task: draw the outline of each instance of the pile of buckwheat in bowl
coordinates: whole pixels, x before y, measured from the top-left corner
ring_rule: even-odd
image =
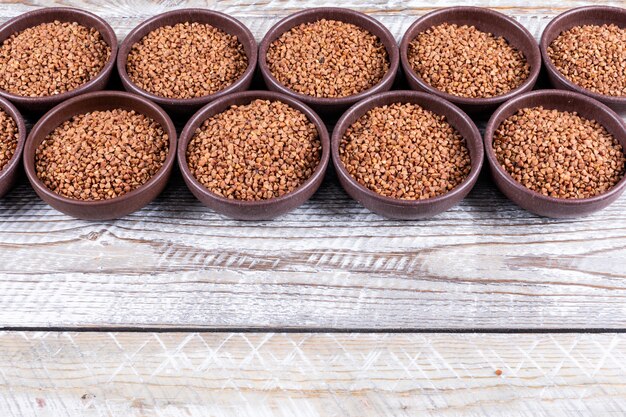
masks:
[[[61,196],[72,199],[86,201],[95,201],[113,199],[136,189],[152,178],[164,164],[168,152],[169,138],[163,127],[149,117],[131,110],[113,109],[79,114],[64,122],[47,136],[36,149],[35,158],[35,167],[36,175],[47,188]]]
[[[360,184],[381,195],[404,200],[423,200],[445,194],[456,187],[467,178],[471,169],[470,154],[463,138],[447,121],[445,116],[436,114],[412,103],[395,103],[371,109],[351,125],[344,134],[339,145],[339,155],[349,174],[357,180]]]
[[[0,89],[19,96],[32,97],[41,97],[57,95],[79,88],[91,80],[102,71],[111,54],[111,49],[98,30],[86,27],[75,22],[66,22],[54,21],[49,23],[44,23],[28,28],[5,39],[0,46]]]
[[[18,129],[15,121],[9,114],[0,108],[0,173],[14,155],[17,148],[18,134]]]
[[[179,99],[188,99],[212,95],[230,86],[242,76],[248,66],[248,59],[241,43],[236,36],[227,33],[209,24],[194,22],[186,22],[160,27],[150,32],[132,47],[128,55],[126,68],[131,81],[142,89],[160,97]]]
[[[621,28],[614,24],[605,24],[601,25],[588,25],[576,26],[563,32],[550,43],[547,49],[548,56],[559,72],[570,81],[579,86],[596,93],[609,96],[626,97],[626,28]]]
[[[618,183],[626,173],[626,157],[622,146],[617,139],[595,120],[586,119],[573,112],[546,109],[540,106],[520,110],[502,122],[495,132],[493,138],[493,145],[498,162],[510,174],[513,179],[527,188],[546,196],[564,199],[582,199],[596,196],[606,192]]]
[[[357,94],[370,88],[380,82],[389,69],[389,58],[386,50],[379,38],[366,30],[353,24],[334,20],[322,19],[314,22],[301,24],[292,28],[270,44],[267,53],[267,63],[272,74],[278,81],[295,92],[314,97],[331,98],[344,97]]]
[[[235,105],[209,118],[196,130],[187,147],[186,156],[189,169],[194,177],[205,187],[213,193],[229,199],[249,201],[265,200],[280,197],[294,191],[309,179],[320,162],[322,147],[316,126],[310,122],[305,114],[281,101],[256,99],[245,105]]]
[[[471,98],[485,98],[499,96],[517,88],[527,79],[530,73],[530,67],[523,53],[511,45],[502,37],[481,31],[473,26],[443,23],[418,34],[409,44],[408,59],[413,69],[426,83],[439,90],[452,95]]]

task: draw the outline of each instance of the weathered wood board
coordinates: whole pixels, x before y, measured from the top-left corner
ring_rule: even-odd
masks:
[[[538,334],[515,335],[473,334],[467,335],[361,334],[120,333],[0,332],[0,414],[4,416],[100,416],[123,417],[146,416],[195,416],[236,417],[259,416],[345,417],[392,416],[588,417],[623,417],[626,413],[626,334]]]
[[[201,206],[187,190],[176,173],[167,191],[146,209],[114,222],[83,222],[64,216],[39,201],[25,180],[0,203],[0,327],[103,328],[138,327],[346,329],[489,328],[625,328],[626,317],[626,196],[595,216],[572,220],[547,220],[529,214],[503,198],[485,175],[465,202],[429,221],[392,222],[370,213],[345,195],[331,173],[315,198],[294,212],[272,222],[239,222],[226,219]],[[109,20],[121,38],[138,23],[155,14],[178,7],[207,7],[230,13],[248,25],[258,39],[282,16],[313,4],[301,0],[252,2],[232,1],[58,1],[0,2],[0,21],[41,6],[64,5],[86,8]],[[451,1],[379,1],[349,1],[340,5],[369,12],[387,25],[398,38],[416,17],[434,8],[452,5]],[[523,2],[518,0],[480,1],[473,4],[492,7],[516,17],[537,37],[552,17],[564,10],[593,2],[569,1]],[[622,6],[624,1],[594,2]],[[328,1],[314,5],[337,5]]]

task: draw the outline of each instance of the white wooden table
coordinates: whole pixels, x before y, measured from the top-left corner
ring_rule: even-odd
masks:
[[[626,196],[607,209],[588,218],[550,221],[524,212],[503,197],[485,176],[461,205],[428,221],[404,222],[383,220],[346,197],[331,172],[317,195],[298,210],[275,221],[250,223],[229,220],[204,208],[186,189],[178,173],[158,200],[141,211],[114,222],[83,222],[60,214],[38,200],[25,178],[0,204],[0,416],[462,416],[626,416],[626,291]],[[228,1],[69,0],[13,1],[0,1],[0,22],[41,6],[66,5],[88,9],[109,21],[121,39],[138,23],[162,11],[186,7],[206,7],[228,13],[245,22],[258,39],[280,18],[303,7],[338,4],[300,0]],[[382,21],[398,38],[417,17],[433,9],[457,4],[451,1],[351,0],[340,5],[367,12]],[[626,7],[626,2],[479,0],[472,4],[495,8],[516,18],[538,37],[550,18],[569,8],[594,3]]]

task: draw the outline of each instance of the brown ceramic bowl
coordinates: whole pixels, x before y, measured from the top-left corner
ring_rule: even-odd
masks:
[[[223,13],[204,9],[180,9],[157,15],[145,21],[130,32],[121,45],[117,61],[117,68],[124,88],[128,91],[140,95],[153,101],[169,112],[176,114],[191,114],[207,103],[231,93],[247,90],[251,84],[257,61],[257,44],[250,30],[238,20]],[[219,92],[210,95],[188,99],[178,99],[159,96],[142,89],[132,82],[126,70],[128,56],[132,46],[138,42],[150,32],[160,27],[173,25],[186,22],[196,22],[211,25],[229,34],[237,36],[245,51],[248,61],[248,65],[241,77],[232,84]]]
[[[176,151],[176,130],[171,120],[164,110],[150,101],[142,97],[124,92],[103,91],[86,94],[69,100],[57,106],[44,115],[32,129],[27,139],[24,151],[24,165],[27,176],[33,188],[40,198],[59,211],[74,217],[87,220],[105,220],[119,218],[138,210],[148,204],[158,196],[165,187],[170,175],[174,163]],[[56,128],[65,121],[76,115],[94,111],[112,110],[118,108],[135,111],[150,117],[161,125],[169,137],[169,151],[163,166],[151,179],[141,186],[119,197],[98,201],[86,201],[67,198],[57,194],[46,187],[37,177],[35,169],[35,154],[36,150],[43,140]]]
[[[203,204],[219,213],[235,219],[244,220],[269,220],[295,209],[309,199],[321,185],[330,157],[330,142],[328,132],[325,125],[318,115],[309,107],[290,97],[280,93],[265,91],[249,91],[236,93],[223,97],[207,105],[200,110],[188,121],[181,134],[177,151],[178,163],[185,182],[190,190]],[[248,104],[255,99],[259,99],[283,102],[305,114],[317,129],[322,145],[321,161],[309,179],[297,189],[280,197],[265,200],[253,201],[245,201],[225,198],[210,191],[199,182],[192,174],[187,163],[186,155],[187,147],[195,132],[205,120],[228,109],[233,105],[243,105]]]
[[[34,26],[55,21],[66,22],[76,22],[86,27],[97,29],[111,49],[111,54],[103,69],[92,79],[78,88],[57,95],[38,97],[19,96],[0,89],[0,94],[9,100],[24,112],[41,113],[68,99],[86,93],[101,90],[105,88],[109,79],[114,66],[118,47],[116,34],[108,23],[98,16],[83,10],[71,8],[45,8],[25,13],[10,20],[0,27],[0,44],[12,35]]]
[[[270,29],[261,42],[259,48],[259,67],[264,80],[269,89],[289,95],[308,105],[321,114],[337,114],[344,111],[357,102],[373,94],[390,90],[395,79],[399,65],[399,53],[397,44],[393,36],[385,26],[375,19],[363,13],[343,8],[324,7],[307,9],[293,14],[280,21]],[[339,98],[320,98],[302,94],[288,88],[282,84],[272,75],[267,63],[267,51],[272,42],[294,27],[304,23],[315,22],[322,19],[335,20],[353,24],[362,28],[377,36],[386,48],[388,54],[390,66],[388,71],[378,84],[358,94]]]
[[[572,9],[559,15],[550,22],[545,29],[541,37],[540,46],[543,61],[547,70],[548,77],[553,87],[560,89],[572,91],[584,94],[597,100],[610,107],[614,110],[622,114],[626,114],[626,96],[610,96],[594,92],[578,85],[569,80],[557,69],[548,55],[547,49],[552,42],[564,31],[566,31],[576,26],[589,25],[615,24],[621,28],[626,28],[626,9],[617,7],[599,6],[590,6]]]
[[[2,197],[11,189],[15,182],[21,171],[20,166],[21,168],[22,153],[24,148],[24,144],[26,140],[26,129],[23,117],[21,115],[17,109],[7,100],[1,97],[0,98],[0,108],[10,116],[16,123],[18,131],[17,147],[12,157],[4,167],[0,169],[0,198]]]
[[[402,66],[408,82],[412,89],[434,94],[451,102],[472,115],[487,116],[501,104],[519,94],[532,90],[537,80],[541,67],[541,55],[536,41],[527,29],[513,19],[501,13],[489,9],[476,7],[450,7],[437,10],[422,16],[408,28],[400,44],[400,53]],[[505,38],[509,43],[523,53],[530,67],[529,77],[519,87],[499,96],[484,98],[472,98],[462,97],[446,93],[425,82],[414,70],[408,60],[408,48],[410,43],[418,34],[443,23],[474,26],[481,31]]]
[[[500,190],[511,200],[526,210],[542,216],[560,218],[583,216],[604,208],[616,200],[623,192],[626,187],[626,176],[608,192],[590,198],[578,199],[564,199],[545,196],[525,187],[513,179],[498,162],[493,147],[493,134],[503,121],[521,109],[531,107],[541,106],[545,108],[578,113],[582,117],[595,120],[605,127],[622,145],[626,150],[626,125],[615,112],[608,107],[597,101],[582,94],[560,90],[541,90],[521,95],[515,98],[498,108],[489,121],[485,131],[484,142],[488,161],[494,181]]]
[[[420,92],[410,91],[392,91],[374,95],[360,102],[351,108],[339,119],[332,135],[332,159],[341,185],[349,195],[371,211],[388,218],[399,219],[423,219],[431,217],[447,210],[461,201],[471,190],[475,184],[483,164],[484,152],[480,134],[476,126],[466,113],[453,104],[436,96]],[[381,195],[362,185],[349,174],[339,156],[339,148],[340,142],[347,128],[372,108],[393,104],[398,102],[416,104],[434,113],[446,116],[447,120],[463,137],[470,153],[471,165],[471,171],[467,178],[457,187],[445,194],[433,198],[422,200],[407,200],[397,199]]]

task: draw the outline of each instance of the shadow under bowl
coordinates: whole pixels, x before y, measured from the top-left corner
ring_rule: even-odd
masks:
[[[181,134],[178,146],[178,163],[185,182],[193,195],[206,206],[219,213],[238,220],[269,220],[293,210],[304,203],[317,191],[323,180],[330,157],[330,142],[328,132],[325,125],[319,116],[309,107],[291,97],[279,93],[267,91],[249,91],[236,93],[223,97],[207,105],[200,110],[188,121]],[[320,161],[313,173],[306,181],[295,190],[279,197],[265,200],[247,201],[226,198],[212,192],[199,182],[190,171],[187,161],[186,154],[187,148],[197,129],[209,118],[226,110],[234,105],[245,105],[257,99],[276,101],[280,101],[305,114],[310,122],[314,124],[318,132],[322,147],[322,153]]]
[[[390,90],[396,77],[399,66],[399,50],[394,37],[384,25],[377,20],[363,13],[343,8],[323,7],[307,9],[293,14],[280,21],[269,30],[261,42],[259,48],[259,67],[265,83],[269,90],[289,95],[306,104],[322,115],[335,115],[341,113],[359,101],[373,94]],[[322,19],[335,20],[355,25],[366,30],[379,38],[387,52],[390,66],[388,71],[378,83],[370,88],[357,94],[343,97],[330,98],[316,97],[299,93],[285,86],[272,75],[267,62],[267,53],[270,45],[284,33],[301,24],[315,22]]]
[[[124,40],[120,46],[117,62],[117,67],[123,86],[127,91],[140,95],[153,101],[172,114],[185,115],[191,114],[206,104],[231,93],[248,90],[252,81],[257,62],[257,45],[253,35],[247,27],[238,20],[223,13],[204,9],[180,9],[157,15],[145,21],[132,30]],[[137,86],[131,79],[127,71],[127,64],[128,56],[133,46],[151,32],[161,27],[174,25],[185,22],[208,24],[226,33],[237,37],[243,47],[248,60],[247,68],[241,76],[235,82],[223,89],[213,94],[188,99],[168,98],[151,93]]]
[[[532,90],[540,73],[542,63],[539,48],[536,41],[530,32],[522,25],[513,19],[501,13],[485,8],[465,6],[459,6],[440,9],[429,13],[417,19],[406,31],[400,44],[400,60],[409,85],[411,89],[434,94],[453,103],[469,114],[479,117],[487,117],[502,103],[522,93]],[[498,37],[502,37],[518,50],[522,52],[530,67],[529,77],[518,87],[504,94],[492,97],[478,98],[463,97],[447,93],[432,86],[420,77],[413,68],[408,59],[409,44],[421,33],[433,27],[444,23],[473,26],[480,31],[490,33]]]
[[[61,212],[80,219],[91,220],[107,220],[122,217],[140,209],[152,201],[159,195],[166,185],[175,161],[177,137],[175,128],[171,120],[164,110],[150,101],[142,97],[124,92],[103,91],[86,94],[69,100],[57,106],[44,115],[33,128],[28,136],[24,150],[24,165],[27,176],[32,186],[39,197],[51,206]],[[37,148],[48,135],[61,124],[76,115],[97,111],[113,110],[122,109],[139,113],[149,117],[161,125],[164,131],[169,136],[169,147],[166,159],[160,170],[144,184],[125,194],[111,199],[95,201],[88,201],[68,198],[60,195],[47,188],[37,176],[35,168],[35,156]]]
[[[27,133],[23,117],[17,109],[9,101],[4,98],[0,97],[0,108],[13,119],[17,127],[18,134],[17,145],[14,153],[7,163],[0,170],[0,198],[4,196],[14,185],[21,172],[21,164],[23,151]]]
[[[337,123],[332,135],[332,159],[340,184],[349,195],[371,211],[388,218],[409,220],[430,218],[456,205],[471,191],[477,180],[483,163],[484,155],[482,139],[476,126],[466,113],[446,100],[430,94],[412,91],[392,91],[374,95],[360,102],[348,110]],[[350,175],[340,158],[339,149],[342,138],[348,128],[362,116],[374,108],[392,104],[394,103],[409,103],[416,104],[436,114],[445,116],[448,123],[456,129],[463,138],[470,154],[471,168],[469,175],[463,182],[449,192],[439,196],[422,200],[408,200],[398,199],[381,195],[359,183],[355,178]]]
[[[593,197],[580,199],[566,199],[547,196],[529,189],[513,179],[509,173],[498,162],[493,146],[493,135],[502,122],[522,109],[542,106],[547,109],[571,112],[577,112],[579,116],[598,122],[621,143],[622,147],[626,150],[626,125],[614,111],[596,100],[581,94],[562,90],[541,90],[522,95],[515,98],[498,108],[489,121],[485,131],[484,142],[488,162],[493,179],[499,189],[512,201],[521,207],[531,212],[545,217],[560,218],[576,217],[586,215],[604,208],[613,202],[623,193],[626,186],[626,176],[607,192]]]
[[[112,72],[116,60],[118,45],[116,34],[109,24],[101,18],[89,12],[74,8],[55,7],[40,9],[22,14],[4,23],[0,28],[0,44],[14,34],[35,26],[56,21],[65,22],[75,22],[88,28],[96,28],[111,50],[110,56],[103,68],[97,75],[86,83],[75,89],[55,95],[38,97],[21,96],[4,90],[0,90],[0,95],[6,98],[23,112],[40,114],[50,109],[60,103],[73,97],[90,92],[102,90],[106,87]]]
[[[565,77],[556,67],[549,56],[547,51],[550,44],[563,32],[571,29],[576,26],[614,24],[623,29],[626,29],[626,9],[606,6],[586,6],[569,10],[555,17],[545,28],[540,41],[540,47],[543,61],[547,71],[549,81],[554,88],[577,92],[588,96],[603,103],[622,115],[626,115],[626,96],[610,96],[591,91],[576,84]]]

